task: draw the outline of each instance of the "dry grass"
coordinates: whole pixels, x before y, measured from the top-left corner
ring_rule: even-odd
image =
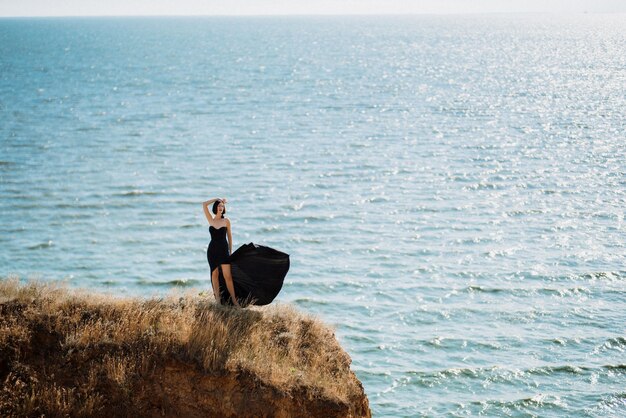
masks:
[[[17,279],[0,280],[0,379],[3,383],[0,393],[0,416],[30,416],[44,413],[49,416],[89,416],[98,414],[108,403],[132,402],[134,385],[165,359],[173,358],[193,364],[202,372],[214,375],[229,373],[250,372],[265,384],[286,392],[305,387],[321,396],[346,402],[359,391],[349,369],[350,359],[337,342],[332,331],[317,320],[298,312],[289,306],[254,307],[239,309],[221,306],[200,298],[188,295],[157,299],[123,299],[68,290],[53,284],[30,283],[21,285]]]

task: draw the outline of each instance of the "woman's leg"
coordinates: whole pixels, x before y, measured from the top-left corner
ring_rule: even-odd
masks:
[[[219,284],[219,268],[215,268],[212,272],[211,275],[211,279],[213,291],[215,299],[218,304],[221,304],[221,302]]]
[[[236,298],[234,286],[231,273],[231,268],[230,264],[223,264],[221,265],[224,278],[225,278],[226,286],[231,297],[233,301],[233,302],[236,306],[240,306]]]

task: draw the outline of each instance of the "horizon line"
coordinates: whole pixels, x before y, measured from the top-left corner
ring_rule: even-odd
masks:
[[[380,12],[372,13],[282,13],[260,14],[256,13],[222,14],[94,14],[40,15],[0,15],[0,19],[9,18],[111,18],[162,17],[374,17],[379,16],[394,17],[417,16],[451,16],[474,15],[562,15],[566,16],[589,15],[625,15],[626,11],[528,11],[465,11],[461,12],[425,12],[391,13]]]

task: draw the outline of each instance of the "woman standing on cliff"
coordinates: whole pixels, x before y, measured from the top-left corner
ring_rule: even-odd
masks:
[[[206,218],[210,225],[211,240],[207,249],[207,257],[211,272],[211,282],[215,298],[218,303],[221,303],[221,294],[219,284],[219,269],[221,269],[227,289],[231,299],[235,306],[240,306],[237,300],[231,272],[230,255],[232,252],[232,239],[231,224],[229,219],[224,217],[226,210],[225,205],[227,199],[211,199],[203,203],[203,208]],[[211,215],[207,206],[213,204],[212,212],[215,216]]]
[[[269,247],[252,243],[241,245],[236,251],[232,253],[232,236],[230,219],[224,218],[226,199],[211,199],[203,203],[203,210],[210,227],[211,240],[207,250],[207,258],[210,266],[212,286],[216,301],[223,304],[239,306],[251,304],[258,305],[266,305],[272,302],[281,289],[290,265],[289,255]],[[212,203],[212,210],[213,216],[208,208]]]

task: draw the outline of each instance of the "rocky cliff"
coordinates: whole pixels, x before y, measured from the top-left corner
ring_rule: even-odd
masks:
[[[17,280],[1,280],[0,286],[0,416],[185,417],[370,417],[368,401],[361,384],[350,369],[350,358],[340,346],[331,330],[320,322],[287,306],[239,309],[220,306],[198,296],[180,296],[161,299],[124,299],[67,290],[50,285],[34,284],[20,285]]]

